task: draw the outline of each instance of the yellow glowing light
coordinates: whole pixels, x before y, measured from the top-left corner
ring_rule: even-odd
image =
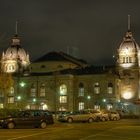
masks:
[[[122,95],[124,99],[131,99],[133,96],[134,95],[130,92],[124,92],[126,93],[122,93],[124,94]]]

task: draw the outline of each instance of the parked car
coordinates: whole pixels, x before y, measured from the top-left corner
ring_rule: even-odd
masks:
[[[73,112],[66,111],[62,111],[58,113],[58,118],[57,116],[58,119],[62,117],[70,114],[71,113]]]
[[[108,111],[110,121],[111,120],[116,121],[120,119],[120,116],[118,112],[114,111]]]
[[[96,120],[96,116],[93,114],[87,111],[82,110],[84,111],[79,111],[71,112],[67,114],[59,116],[58,120],[64,122],[64,121],[67,122],[71,123],[75,121],[85,122],[89,122],[90,123]]]
[[[54,123],[52,114],[48,111],[40,110],[26,110],[24,111],[19,111],[17,114],[5,117],[6,118],[1,118],[0,120],[0,124],[2,128],[7,128],[12,129],[19,126],[31,126],[35,127],[46,128],[48,124],[52,124]]]
[[[104,111],[97,110],[93,109],[87,109],[87,111],[88,111],[96,116],[96,119],[94,120],[99,121],[105,121],[109,120],[109,116],[108,113],[107,113]]]
[[[107,112],[103,111],[101,111],[101,115],[100,120],[103,121],[108,121],[109,119],[109,114]]]

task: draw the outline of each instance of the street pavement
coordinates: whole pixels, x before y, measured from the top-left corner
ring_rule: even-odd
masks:
[[[41,129],[37,128],[33,129],[34,128],[28,128],[10,129],[0,129],[0,140],[140,140],[140,119],[130,119],[132,120],[122,119],[124,120],[114,121],[101,122],[85,123],[74,123],[68,124],[70,123],[65,123],[55,122],[55,124],[51,125],[50,125],[45,129]]]

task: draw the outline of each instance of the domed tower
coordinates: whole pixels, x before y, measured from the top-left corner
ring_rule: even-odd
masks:
[[[125,36],[123,39],[123,40],[118,49],[117,56],[118,54],[117,61],[117,69],[120,79],[118,85],[118,91],[121,99],[123,99],[127,101],[133,101],[139,99],[139,82],[139,62],[140,62],[139,55],[140,49],[138,45],[133,37],[132,33],[130,29],[130,16],[128,16],[128,31],[127,31]]]
[[[1,64],[3,72],[12,73],[18,72],[22,72],[27,69],[27,68],[30,63],[29,58],[29,54],[27,53],[26,52],[21,46],[20,41],[20,39],[17,33],[17,22],[16,25],[16,33],[14,37],[12,38],[11,42],[11,46],[4,52],[2,54]]]

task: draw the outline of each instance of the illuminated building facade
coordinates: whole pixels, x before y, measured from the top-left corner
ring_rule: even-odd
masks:
[[[69,111],[87,109],[87,108],[115,110],[124,110],[132,113],[138,113],[138,106],[133,102],[139,99],[139,82],[140,84],[139,75],[139,67],[140,61],[139,56],[139,47],[133,37],[132,33],[129,28],[122,42],[117,51],[117,58],[115,66],[92,66],[86,63],[84,60],[78,59],[67,54],[62,52],[51,52],[46,54],[30,64],[29,56],[20,46],[20,41],[17,35],[12,39],[12,43],[11,47],[7,49],[6,53],[3,53],[1,62],[3,71],[6,72],[12,72],[14,77],[15,83],[11,89],[13,93],[13,98],[9,97],[8,102],[10,104],[16,105],[16,107],[30,109],[48,109],[52,111]],[[28,74],[24,75],[24,69],[28,69]],[[16,72],[20,72],[20,77],[13,74]],[[22,72],[18,69],[22,67]],[[3,103],[1,101],[0,105],[1,107]],[[1,95],[0,98],[4,98]],[[17,65],[20,64],[20,67]]]

